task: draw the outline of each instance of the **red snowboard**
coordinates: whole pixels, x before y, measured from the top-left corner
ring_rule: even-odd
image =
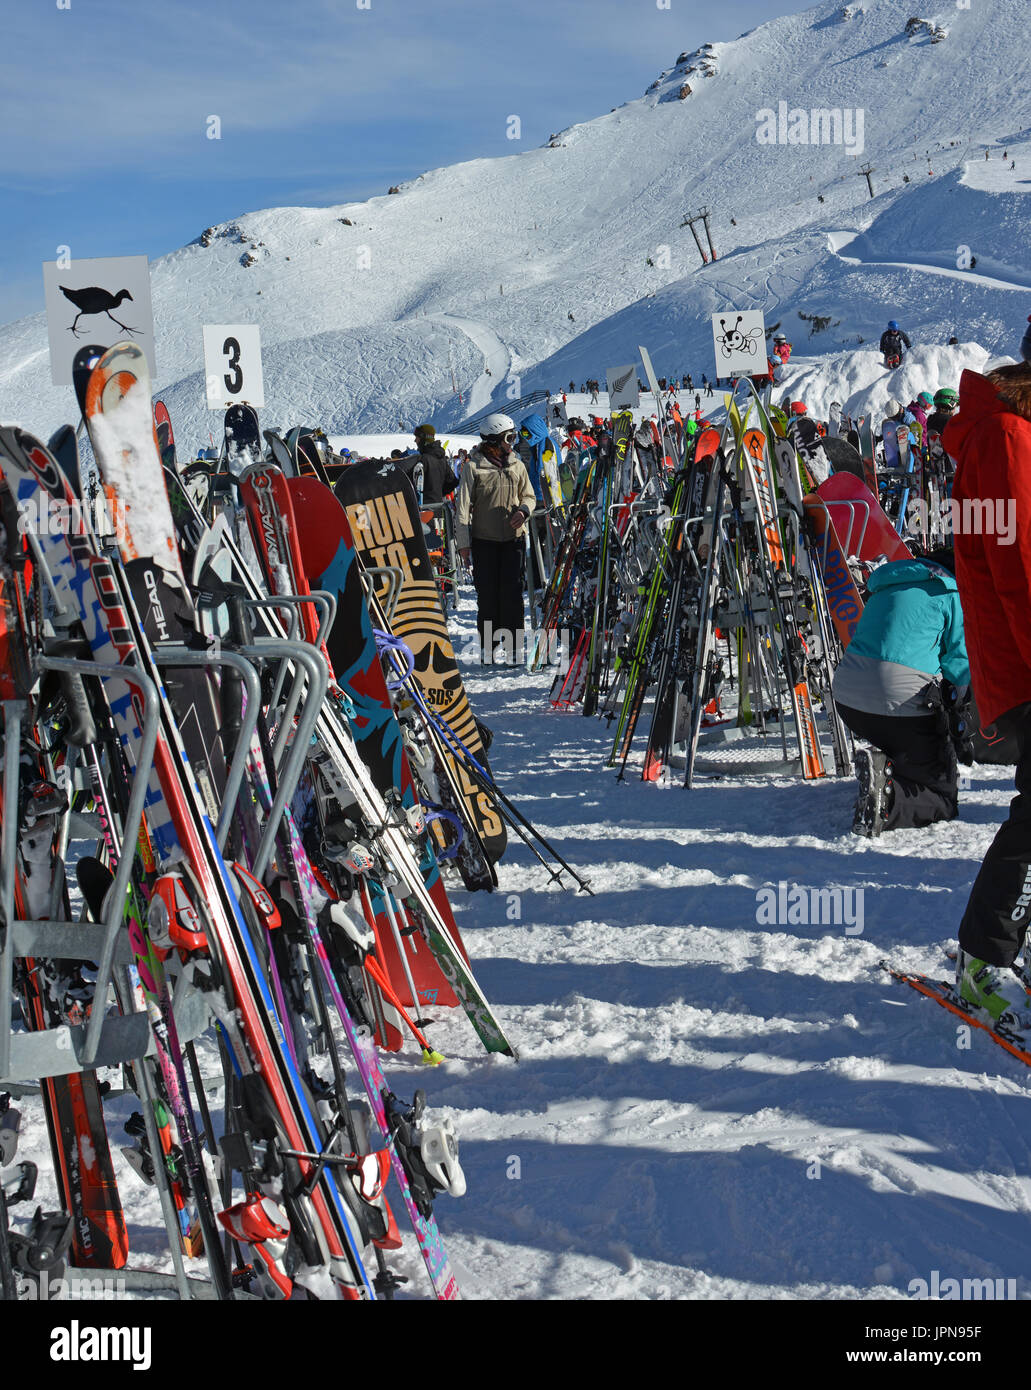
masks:
[[[869,561],[884,555],[890,561],[912,558],[911,552],[894,527],[871,490],[853,474],[842,472],[833,474],[817,488],[818,495],[826,502],[836,531],[846,555]]]

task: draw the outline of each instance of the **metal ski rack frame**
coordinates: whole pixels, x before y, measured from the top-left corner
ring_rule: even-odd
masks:
[[[151,1037],[146,1013],[106,1018],[102,1002],[112,981],[113,965],[131,963],[127,938],[119,939],[124,927],[124,907],[134,856],[123,853],[108,900],[108,915],[101,924],[17,919],[14,906],[18,824],[16,812],[4,817],[0,890],[0,916],[6,926],[0,957],[0,1079],[22,1080],[95,1069],[99,1065],[115,1065],[146,1055]],[[35,956],[98,961],[94,1008],[86,1025],[66,1025],[38,1032],[12,1033],[13,964],[15,957]],[[137,689],[142,700],[142,736],[139,762],[122,831],[126,844],[134,844],[143,818],[148,779],[156,748],[159,720],[159,694],[153,679],[137,668],[119,665],[109,667],[68,658],[40,657],[35,669],[85,675],[104,681],[116,680]],[[27,704],[23,701],[4,701],[3,705],[6,758],[3,785],[3,805],[13,812],[18,803],[20,740]]]
[[[222,665],[236,671],[242,678],[246,687],[246,704],[236,749],[227,775],[219,821],[215,829],[215,838],[219,851],[223,849],[245,775],[251,742],[260,712],[260,680],[253,664],[237,651],[232,651],[223,646],[217,652],[199,651],[172,644],[158,644],[152,649],[155,661],[160,666],[165,667]]]
[[[363,567],[360,572],[364,587],[368,590],[374,590],[376,578],[382,578],[388,586],[387,595],[379,601],[388,622],[392,621],[393,616],[404,580],[404,573],[399,568],[382,566],[376,567]]]
[[[251,868],[252,875],[261,880],[272,856],[279,826],[299,781],[328,689],[329,678],[327,665],[318,650],[307,643],[274,638],[259,638],[252,644],[238,648],[240,656],[253,660],[279,659],[284,663],[295,662],[294,685],[288,705],[293,701],[295,692],[299,701],[301,687],[307,680],[307,698],[294,730],[292,743],[279,772],[276,793]]]
[[[310,603],[323,613],[316,636],[316,649],[320,647],[335,618],[338,598],[327,591],[313,590],[307,595],[277,595],[267,598],[247,599],[243,601],[246,606],[254,608],[276,608],[281,606],[287,608],[291,619],[286,640],[295,641],[299,621],[298,612],[301,605]],[[288,731],[292,723],[302,689],[300,683],[295,682],[280,721],[280,729],[273,747],[273,763],[277,771],[282,760]],[[286,665],[280,671],[270,703],[273,708],[278,704],[286,677]]]

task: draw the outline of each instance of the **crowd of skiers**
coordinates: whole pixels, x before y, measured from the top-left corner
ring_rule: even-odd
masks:
[[[972,762],[974,732],[987,729],[1015,762],[1016,795],[977,875],[960,927],[956,986],[965,1002],[993,1022],[1031,1030],[1031,1008],[1023,981],[1014,968],[1024,947],[1031,910],[1031,512],[1031,322],[1017,363],[990,363],[983,373],[964,371],[957,390],[922,391],[910,402],[889,401],[884,421],[919,426],[919,438],[941,442],[956,503],[1006,502],[1016,507],[1016,531],[956,527],[952,546],[877,565],[865,574],[866,606],[835,674],[832,694],[839,712],[859,743],[855,757],[859,790],[853,828],[865,836],[957,818],[960,761]],[[472,458],[458,509],[463,552],[473,558],[480,629],[523,625],[522,534],[542,496],[515,447],[521,433],[507,417],[491,417],[490,432]],[[785,402],[789,433],[801,451],[810,455],[835,424],[813,420],[802,401]],[[594,449],[608,427],[601,417],[569,420],[566,444],[579,450]],[[909,337],[892,321],[880,344],[888,364],[910,346]],[[792,350],[780,334],[773,354],[784,363]],[[537,443],[548,433],[541,422],[532,433]]]
[[[705,372],[701,373],[697,388],[692,374],[685,372],[679,377],[659,377],[657,383],[662,393],[677,395],[681,390],[690,393],[698,393],[711,397],[720,385],[719,378],[711,382]],[[597,404],[602,387],[598,379],[590,378],[578,385],[571,379],[563,396],[563,401],[568,394],[590,395],[589,404]],[[648,392],[649,386],[638,377],[638,388],[641,393]],[[782,360],[786,362],[791,351],[788,346],[787,355]]]
[[[833,697],[839,713],[857,740],[858,793],[853,829],[868,836],[957,818],[960,762],[972,762],[974,734],[987,729],[1016,765],[1016,797],[983,862],[960,925],[957,986],[966,1002],[994,1020],[1031,1029],[1031,1003],[1014,967],[1023,948],[1031,911],[1031,518],[1031,321],[1017,361],[991,361],[983,372],[964,371],[957,390],[922,391],[910,402],[889,401],[885,421],[918,426],[919,439],[941,441],[954,503],[970,502],[983,516],[986,501],[1015,507],[1015,530],[954,527],[952,544],[906,558],[866,566],[864,611],[834,676]],[[496,660],[492,638],[524,628],[525,533],[542,501],[542,458],[554,449],[545,419],[535,414],[517,425],[508,415],[489,415],[457,478],[429,425],[416,431],[416,452],[400,461],[408,473],[421,463],[425,499],[436,503],[457,490],[456,533],[461,557],[472,565],[483,660]],[[837,422],[815,421],[800,400],[782,403],[789,436],[810,459]],[[610,424],[594,416],[567,420],[562,446],[581,454],[596,447]],[[893,320],[880,343],[887,360],[910,345],[909,338]],[[770,361],[787,362],[792,346],[777,334]],[[700,427],[700,410],[683,421],[687,435]]]

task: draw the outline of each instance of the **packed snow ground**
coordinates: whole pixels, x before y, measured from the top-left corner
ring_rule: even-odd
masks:
[[[466,1299],[904,1298],[912,1278],[1015,1278],[1019,1297],[1030,1297],[1031,1175],[1027,1151],[1029,1072],[975,1029],[967,1048],[952,1016],[884,975],[877,963],[885,955],[906,968],[941,973],[974,873],[1012,794],[1009,769],[974,767],[955,823],[862,842],[849,833],[855,783],[834,778],[809,786],[789,777],[731,779],[661,789],[604,769],[609,743],[602,723],[550,710],[548,673],[465,668],[473,708],[494,730],[492,765],[504,789],[591,884],[595,896],[559,890],[514,835],[494,895],[451,894],[480,981],[521,1053],[518,1061],[486,1057],[463,1017],[446,1010],[430,1033],[448,1063],[429,1073],[410,1056],[385,1058],[387,1076],[400,1095],[425,1086],[431,1110],[454,1115],[468,1186],[465,1198],[439,1197],[436,1211]],[[757,891],[780,884],[861,891],[858,935],[836,925],[764,925],[757,921]],[[135,1268],[169,1269],[157,1201],[116,1154]],[[23,1153],[50,1173],[41,1111],[29,1100]],[[400,1265],[414,1295],[427,1293],[421,1264],[409,1237]],[[122,1096],[106,1105],[113,1147],[134,1099]],[[466,594],[456,627],[457,649],[472,636],[472,595]]]
[[[1020,1296],[1031,1295],[1027,1070],[976,1030],[966,1051],[950,1014],[888,978],[877,966],[885,955],[907,968],[941,973],[974,873],[1012,794],[1010,769],[974,767],[957,823],[862,842],[849,833],[855,782],[752,778],[660,789],[603,769],[609,743],[602,723],[549,710],[547,675],[471,669],[466,678],[475,709],[496,731],[491,763],[509,793],[592,885],[595,897],[558,891],[517,842],[502,861],[499,894],[488,900],[455,893],[459,921],[482,983],[520,1047],[520,1061],[482,1061],[449,1021],[451,1063],[431,1087],[432,1102],[454,1113],[470,1187],[467,1197],[437,1207],[466,1295],[483,1298],[905,1298],[911,1278],[1015,1278]],[[842,927],[757,924],[757,889],[779,883],[862,890],[861,935]]]

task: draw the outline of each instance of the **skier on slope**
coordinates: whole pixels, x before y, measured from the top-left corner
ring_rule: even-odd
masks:
[[[777,333],[774,338],[773,355],[779,359],[781,365],[786,365],[791,357],[792,349],[792,344],[788,342],[785,334],[781,333]]]
[[[901,330],[897,321],[891,320],[888,325],[880,340],[880,350],[884,359],[885,366],[892,368],[901,366],[904,359],[903,344],[906,350],[910,350],[912,345],[908,335]]]
[[[985,499],[1004,499],[1010,523],[956,528],[957,575],[970,642],[972,688],[982,725],[992,724],[1015,737],[1019,751],[1015,775],[1016,796],[978,871],[958,932],[957,989],[968,1005],[995,1023],[1002,1022],[1027,1034],[1031,1029],[1031,1009],[1025,987],[1012,970],[1023,950],[1025,971],[1031,892],[1031,631],[1027,620],[1031,605],[1031,331],[1021,344],[1023,362],[991,371],[986,377],[967,369],[960,380],[960,412],[946,424],[941,443],[957,463],[953,499],[982,508]]]
[[[833,696],[841,718],[857,737],[874,746],[855,752],[859,790],[852,832],[869,837],[894,829],[920,827],[958,815],[957,760],[950,729],[948,684],[964,695],[970,679],[963,629],[963,617],[949,550],[938,550],[928,557],[882,564],[869,575],[867,603],[833,679]]]
[[[464,563],[472,562],[477,599],[477,620],[483,665],[494,661],[494,643],[502,641],[509,664],[520,664],[524,624],[523,581],[523,533],[537,501],[523,460],[512,450],[518,435],[511,417],[495,411],[484,420],[480,428],[481,444],[471,452],[462,474],[456,513],[456,540]]]

